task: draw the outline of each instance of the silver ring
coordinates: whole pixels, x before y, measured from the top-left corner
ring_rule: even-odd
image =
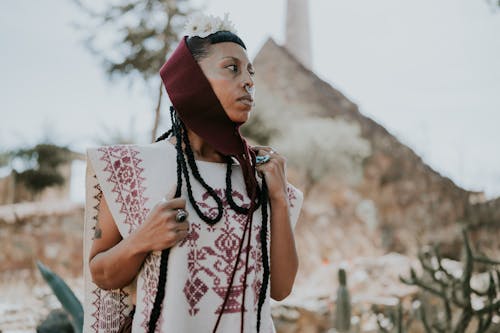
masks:
[[[264,155],[260,156],[256,156],[256,164],[258,164],[258,165],[267,163],[270,159],[270,155]]]
[[[178,209],[176,216],[176,221],[179,222],[183,222],[187,219],[188,213],[183,209]]]

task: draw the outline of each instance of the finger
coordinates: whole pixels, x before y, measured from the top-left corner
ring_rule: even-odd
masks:
[[[172,240],[177,240],[178,236],[178,232],[177,234],[176,230],[170,230],[172,231],[168,232],[168,238]]]
[[[171,230],[168,234],[171,239],[178,241],[186,237],[189,233],[185,230]]]
[[[176,190],[177,186],[175,183],[170,189],[165,196],[160,199],[160,200],[157,204],[157,206],[166,205],[167,202],[175,197]]]
[[[177,232],[176,237],[179,240],[181,240],[187,237],[189,233],[187,233],[189,232],[185,230],[181,230]]]
[[[252,146],[251,149],[255,151],[262,150],[267,150],[271,148],[268,146],[260,146],[256,145],[258,146]]]
[[[178,222],[176,225],[176,230],[183,230],[188,231],[190,227],[189,222],[185,221],[183,222]]]
[[[169,200],[174,198],[176,193],[177,187],[177,183],[175,183],[167,193],[165,196],[166,199]]]
[[[265,152],[274,154],[275,152],[277,155],[277,150],[269,146],[253,146],[251,149],[257,152],[263,151]]]
[[[189,230],[183,229],[177,229],[172,231],[175,233],[175,238],[179,238],[179,236],[181,236],[180,238],[183,238],[189,234]]]
[[[175,198],[167,201],[164,201],[162,204],[162,208],[165,210],[175,210],[175,214],[177,213],[177,209],[185,209],[186,203],[186,199],[182,198]]]
[[[255,153],[258,156],[269,155],[269,152],[268,151],[263,149],[258,149],[260,150],[256,150]]]
[[[257,164],[256,166],[256,170],[258,174],[258,175],[262,177],[265,173],[266,169],[265,164]]]

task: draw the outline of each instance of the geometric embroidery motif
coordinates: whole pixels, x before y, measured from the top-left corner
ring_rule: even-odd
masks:
[[[191,221],[190,231],[187,237],[177,245],[180,247],[187,246],[188,266],[188,276],[183,289],[189,308],[189,315],[194,316],[200,311],[197,306],[210,289],[214,294],[219,296],[220,301],[217,308],[214,308],[214,313],[219,314],[231,280],[231,276],[237,259],[238,252],[246,221],[246,216],[235,212],[229,205],[225,197],[225,189],[213,189],[222,200],[223,206],[223,215],[220,221],[212,227],[199,219]],[[253,270],[256,274],[255,279],[249,286],[256,300],[258,299],[262,278],[262,263],[260,245],[260,224],[254,221],[251,234],[252,240],[250,248],[249,262],[247,274],[247,280]],[[223,313],[234,313],[240,311],[243,291],[244,272],[248,235],[247,231],[239,260],[237,266],[237,271]],[[212,217],[216,215],[217,209],[208,193],[204,193],[197,203],[203,213]],[[238,205],[248,208],[249,204],[243,204],[244,195],[233,190],[233,197]],[[200,233],[211,233],[213,241],[208,244],[199,244]]]
[[[149,210],[144,205],[148,198],[144,197],[145,188],[143,184],[145,179],[142,175],[144,169],[138,165],[143,161],[138,157],[139,151],[135,149],[133,145],[115,145],[102,147],[98,149],[102,154],[101,160],[105,161],[106,165],[104,169],[109,175],[107,181],[113,184],[112,192],[116,194],[114,201],[120,206],[120,211],[125,217],[124,223],[129,226],[129,234],[135,226],[142,224]]]
[[[290,207],[292,208],[294,207],[294,203],[297,198],[293,189],[289,186],[287,186],[288,200],[289,198]]]
[[[195,307],[204,294],[208,291],[207,285],[201,280],[197,277],[194,278],[196,279],[187,281],[183,290],[187,298],[188,302],[190,306],[189,312],[192,316],[196,315],[199,310],[200,309]]]
[[[160,268],[160,255],[156,253],[151,253],[146,259],[144,263],[144,268],[143,272],[144,276],[143,279],[145,283],[142,288],[143,292],[143,297],[142,301],[144,305],[144,308],[142,313],[143,319],[141,326],[143,328],[147,331],[150,316],[153,308],[154,302],[158,288],[158,280]],[[162,325],[163,317],[161,314],[156,326],[156,331],[158,331]]]

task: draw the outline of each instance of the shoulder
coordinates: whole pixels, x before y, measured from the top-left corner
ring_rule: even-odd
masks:
[[[169,155],[175,153],[175,148],[171,143],[166,140],[163,140],[158,142],[143,144],[123,144],[107,145],[87,147],[86,151],[87,157],[101,157],[104,155],[110,155],[115,156],[128,155],[135,156],[141,154],[146,156],[151,154],[162,153]]]

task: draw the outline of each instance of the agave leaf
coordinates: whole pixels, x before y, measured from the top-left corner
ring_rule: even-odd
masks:
[[[81,333],[83,328],[83,308],[81,302],[77,298],[73,292],[69,287],[64,281],[64,280],[39,261],[36,262],[38,268],[46,282],[47,282],[62,305],[63,307],[71,317],[74,329],[76,333]]]

